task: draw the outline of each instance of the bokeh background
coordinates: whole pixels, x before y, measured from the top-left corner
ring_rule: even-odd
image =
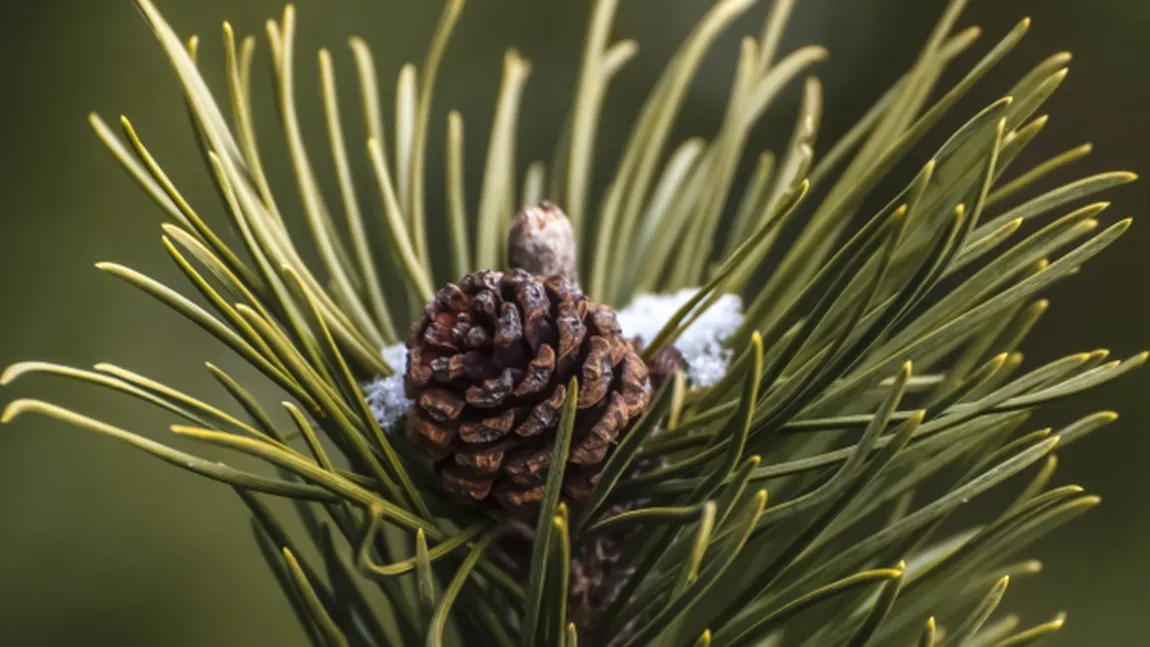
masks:
[[[125,285],[93,269],[93,262],[113,259],[180,286],[181,278],[159,244],[161,214],[120,170],[87,128],[86,113],[94,109],[111,121],[125,112],[191,201],[210,213],[217,203],[200,164],[173,74],[131,0],[0,2],[0,124],[0,365],[36,357],[82,366],[108,360],[221,402],[223,395],[201,366],[205,360],[232,367],[238,363],[207,335]],[[159,463],[117,442],[29,417],[0,430],[0,645],[22,647],[68,645],[167,646],[302,645],[302,634],[247,534],[246,512],[230,490]],[[1150,372],[1145,371],[1052,409],[1046,416],[1057,423],[1098,408],[1121,410],[1121,421],[1063,454],[1057,482],[1083,484],[1103,497],[1103,506],[1033,547],[1047,567],[1041,576],[1012,586],[1006,601],[1031,624],[1068,609],[1070,621],[1056,645],[1147,644],[1144,613],[1150,606],[1150,474],[1147,470]],[[969,64],[1024,14],[1035,18],[1031,33],[925,145],[915,165],[949,132],[1050,52],[1068,49],[1076,55],[1068,81],[1046,107],[1054,117],[1019,168],[1087,140],[1096,152],[1068,174],[1150,167],[1149,3],[1126,0],[981,1],[972,2],[961,23],[984,27],[983,41],[959,63]],[[514,45],[534,61],[521,126],[520,162],[548,157],[570,98],[591,0],[471,2],[446,58],[433,114],[429,181],[441,181],[440,128],[448,108],[460,108],[467,121],[468,185],[475,195],[504,46]],[[820,69],[827,107],[818,151],[822,151],[910,64],[942,8],[943,0],[800,0],[784,47],[821,42],[832,52]],[[1104,346],[1125,357],[1149,345],[1150,226],[1136,222],[1132,231],[1083,273],[1051,291],[1052,308],[1025,348],[1030,363]],[[323,154],[314,52],[323,45],[334,51],[349,121],[357,113],[347,37],[363,35],[375,49],[387,107],[400,64],[421,60],[440,8],[439,3],[392,0],[300,0],[299,106],[317,159]],[[666,59],[710,4],[709,0],[623,0],[614,34],[640,40],[642,52],[611,89],[600,139],[603,160],[619,148],[636,110]],[[263,33],[263,21],[281,10],[278,0],[157,0],[180,34],[203,36],[202,66],[221,90],[220,20],[230,19],[240,33]],[[741,35],[756,34],[770,3],[764,0],[729,30],[706,61],[677,127],[678,135],[710,135],[721,116]],[[164,436],[168,419],[125,400],[68,383],[31,377],[0,391],[0,401],[37,393],[155,437]],[[256,108],[270,173],[292,195],[268,90]],[[789,135],[798,96],[792,91],[780,101],[750,147],[778,146]],[[1108,219],[1142,215],[1150,201],[1148,184],[1114,190]],[[266,41],[261,40],[256,85],[268,89]]]

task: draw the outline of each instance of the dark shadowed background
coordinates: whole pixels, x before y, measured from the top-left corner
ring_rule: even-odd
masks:
[[[110,121],[125,112],[191,202],[212,215],[216,204],[191,135],[174,75],[131,0],[0,2],[0,78],[3,137],[0,146],[0,365],[32,358],[83,366],[108,360],[220,402],[224,397],[201,366],[205,360],[231,367],[238,364],[215,340],[129,287],[93,269],[93,261],[115,260],[182,287],[182,278],[159,244],[161,213],[126,177],[89,131],[85,113],[94,109]],[[247,534],[246,511],[228,488],[188,475],[118,443],[59,424],[28,418],[0,430],[0,646],[113,645],[121,646],[302,645],[302,634]],[[1092,410],[1117,409],[1121,421],[1062,454],[1057,483],[1081,483],[1104,499],[1100,507],[1030,550],[1047,564],[1043,575],[1012,586],[1005,603],[1031,625],[1067,609],[1070,624],[1056,641],[1059,645],[1146,644],[1143,615],[1150,606],[1150,510],[1148,371],[1053,407],[1046,418],[1061,423]],[[1047,55],[1065,49],[1076,54],[1069,79],[1046,107],[1053,121],[1026,154],[1020,169],[1087,140],[1095,143],[1094,154],[1059,179],[1105,170],[1150,168],[1150,83],[1148,79],[1150,3],[1121,0],[974,1],[960,24],[983,26],[984,38],[956,67],[963,70],[1024,15],[1035,18],[1030,35],[953,114],[916,155],[916,166],[953,129]],[[442,175],[442,127],[447,109],[460,108],[467,121],[468,188],[475,199],[504,47],[512,44],[534,61],[520,127],[519,162],[548,157],[569,102],[591,1],[486,0],[469,5],[446,57],[434,106],[428,175],[433,195]],[[813,43],[829,46],[831,58],[819,67],[826,107],[819,154],[911,63],[943,5],[942,0],[800,0],[784,47]],[[1079,275],[1051,291],[1052,308],[1025,348],[1029,365],[1071,352],[1106,347],[1122,358],[1150,344],[1150,225],[1138,222],[1150,197],[1144,182],[1109,193],[1115,204],[1103,219],[1137,216],[1133,231]],[[334,50],[347,119],[358,116],[347,35],[362,34],[375,50],[387,107],[393,104],[393,79],[404,61],[421,61],[441,3],[403,0],[301,0],[297,97],[315,158],[324,159],[314,53],[322,45]],[[639,39],[642,51],[612,87],[600,135],[600,161],[611,160],[663,63],[710,4],[709,0],[623,0],[614,35]],[[201,67],[222,92],[220,21],[229,18],[240,32],[261,35],[256,79],[261,140],[284,202],[294,198],[270,99],[263,21],[281,10],[277,0],[157,0],[179,33],[202,35]],[[729,30],[709,57],[677,126],[677,136],[711,135],[722,114],[741,35],[757,34],[770,1],[763,1]],[[33,377],[2,390],[0,402],[35,393],[156,438],[166,435],[166,416],[90,388]],[[780,101],[750,146],[756,150],[787,141],[798,97],[793,91]]]

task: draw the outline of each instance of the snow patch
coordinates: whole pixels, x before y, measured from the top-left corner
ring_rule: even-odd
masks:
[[[377,378],[364,386],[365,399],[376,419],[384,430],[388,430],[394,427],[399,420],[413,403],[405,396],[403,378],[406,369],[407,351],[404,342],[383,348],[382,357],[395,372],[391,376]]]

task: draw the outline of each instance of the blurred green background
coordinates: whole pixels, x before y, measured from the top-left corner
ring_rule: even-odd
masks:
[[[205,360],[231,368],[238,363],[207,335],[135,291],[92,268],[95,261],[115,260],[182,287],[183,281],[159,244],[161,213],[126,177],[91,134],[84,116],[93,109],[110,121],[125,112],[191,202],[210,214],[217,204],[200,163],[173,74],[131,0],[56,0],[0,3],[4,135],[0,147],[0,365],[31,358],[86,366],[105,359],[219,402],[224,396],[201,368]],[[244,509],[228,488],[187,475],[113,441],[30,417],[0,431],[0,646],[90,645],[302,645],[302,634],[251,542]],[[1150,604],[1150,522],[1146,393],[1150,372],[1146,371],[1054,408],[1045,417],[1056,422],[1103,407],[1121,411],[1120,422],[1064,454],[1056,481],[1082,483],[1105,500],[1096,511],[1033,547],[1047,568],[1041,576],[1012,587],[1006,602],[1033,624],[1064,608],[1070,620],[1057,645],[1146,644],[1143,614]],[[968,65],[1022,15],[1035,18],[1031,34],[928,141],[915,165],[955,127],[1045,56],[1065,48],[1077,55],[1068,81],[1047,106],[1053,122],[1026,154],[1023,167],[1087,140],[1096,152],[1068,174],[1150,167],[1150,85],[1148,79],[1150,3],[1121,0],[1000,2],[973,2],[960,24],[984,26],[984,40],[960,62]],[[440,131],[448,108],[461,108],[467,121],[468,187],[475,198],[504,46],[513,45],[534,61],[521,124],[520,162],[548,157],[569,101],[591,1],[488,0],[469,6],[445,61],[432,118],[431,196],[442,175]],[[800,0],[784,45],[822,43],[832,52],[820,69],[827,103],[820,152],[912,61],[942,7],[942,0]],[[1073,351],[1107,347],[1126,357],[1149,343],[1150,227],[1136,221],[1134,230],[1084,272],[1051,292],[1052,308],[1025,349],[1030,364]],[[386,106],[392,105],[393,81],[401,63],[421,60],[440,8],[439,3],[401,0],[301,0],[297,96],[314,157],[324,160],[314,52],[323,45],[334,51],[348,118],[357,117],[348,34],[365,36],[376,53]],[[662,64],[711,2],[701,0],[623,0],[614,34],[640,40],[642,52],[611,89],[600,137],[601,160],[611,159]],[[270,100],[263,21],[281,10],[276,0],[158,0],[178,32],[203,36],[201,66],[221,92],[220,20],[261,37],[256,79],[261,140],[285,204],[294,198]],[[678,135],[710,135],[722,114],[740,35],[756,34],[770,2],[763,0],[723,37],[707,60],[677,127]],[[2,401],[35,393],[155,437],[163,437],[168,420],[153,411],[91,389],[34,376],[2,390]],[[782,99],[751,145],[755,150],[787,140],[797,99],[793,91]],[[1150,191],[1145,183],[1114,191],[1107,221],[1143,213]]]

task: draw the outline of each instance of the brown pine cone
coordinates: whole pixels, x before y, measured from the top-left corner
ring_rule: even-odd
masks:
[[[676,371],[684,370],[686,366],[684,358],[681,352],[673,346],[668,345],[662,348],[655,353],[648,364],[650,380],[654,390],[659,390]],[[637,350],[641,352],[640,344],[633,342]]]
[[[571,560],[568,599],[568,620],[576,625],[581,640],[591,635],[596,618],[614,603],[634,569],[624,569],[620,567],[625,541],[630,538],[631,532],[624,530],[596,534],[581,545]],[[614,505],[603,511],[601,518],[607,518],[636,509],[636,505]]]
[[[520,269],[506,272],[479,271],[441,289],[411,331],[404,390],[415,405],[408,417],[408,437],[434,460],[445,491],[476,502],[493,498],[508,509],[532,510],[542,498],[553,444],[570,378],[578,377],[577,417],[562,491],[571,501],[585,499],[615,441],[649,406],[651,391],[647,368],[630,343],[623,339],[612,308],[589,301],[574,284],[560,277],[542,279]]]

